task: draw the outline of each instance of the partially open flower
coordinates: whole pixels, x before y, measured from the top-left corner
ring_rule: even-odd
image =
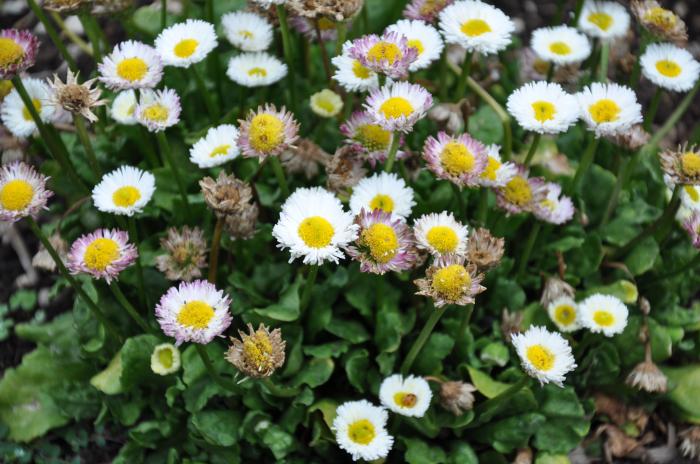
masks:
[[[660,153],[660,160],[662,168],[675,184],[687,184],[696,185],[700,184],[700,148],[685,144],[674,150],[669,149]]]
[[[473,408],[473,404],[475,399],[473,393],[477,390],[472,384],[460,381],[446,381],[441,384],[439,395],[441,407],[442,406],[456,416],[460,416]]]
[[[349,191],[363,179],[367,172],[363,165],[363,161],[353,146],[342,146],[336,150],[335,154],[329,157],[327,160],[325,168],[327,176],[327,188],[331,191],[340,194],[349,195]]]
[[[0,31],[0,79],[10,79],[15,76],[20,74],[34,64],[39,43],[38,39],[28,31],[24,30],[10,29],[4,29]]]
[[[476,295],[487,289],[479,284],[483,279],[483,274],[478,273],[475,265],[471,263],[465,263],[464,258],[449,255],[440,257],[426,270],[426,277],[414,281],[419,290],[416,294],[431,297],[436,307],[441,307],[447,304],[452,304],[463,306],[474,303]]]
[[[286,343],[282,338],[280,328],[270,331],[268,327],[261,323],[256,331],[250,323],[247,324],[248,334],[239,331],[239,338],[231,337],[232,345],[226,354],[226,359],[247,376],[255,378],[262,378],[271,376],[274,372],[284,364]]]
[[[107,104],[107,99],[100,99],[101,93],[101,89],[91,87],[98,79],[91,79],[81,84],[78,83],[78,75],[68,69],[65,83],[60,80],[55,73],[53,77],[53,81],[48,80],[49,85],[53,91],[51,98],[51,102],[74,114],[78,114],[82,116],[90,122],[95,122],[98,118],[92,111],[93,108]]]
[[[40,245],[39,249],[32,259],[32,266],[38,269],[42,269],[50,272],[54,272],[57,266],[56,263],[44,246]],[[67,244],[58,233],[55,233],[48,238],[51,245],[56,251],[61,259],[65,262],[67,254]]]
[[[504,239],[495,237],[491,234],[489,230],[484,228],[478,228],[473,231],[467,245],[467,260],[475,264],[480,271],[487,271],[498,265],[502,258],[504,253]]]
[[[288,174],[293,175],[303,173],[307,179],[311,179],[319,173],[319,166],[326,164],[330,155],[310,139],[302,138],[297,143],[295,147],[291,147],[279,156],[284,168]]]
[[[165,343],[156,346],[152,353],[150,363],[152,372],[162,376],[170,374],[178,371],[181,365],[181,358],[180,353],[177,347],[169,343]]]
[[[310,98],[310,105],[313,112],[320,117],[329,118],[337,116],[343,108],[343,100],[338,94],[329,89],[323,89],[323,90],[314,94]]]
[[[175,281],[189,281],[202,276],[202,270],[206,265],[206,243],[203,232],[200,228],[184,226],[181,230],[172,227],[167,230],[167,235],[159,241],[166,254],[156,257],[156,266],[160,272],[164,273],[167,279]]]
[[[631,5],[631,10],[641,25],[650,32],[661,39],[681,45],[686,43],[688,38],[686,25],[681,18],[672,11],[664,8],[655,0],[632,0]]]
[[[239,212],[243,206],[251,202],[253,197],[250,185],[222,171],[216,180],[209,177],[202,179],[199,183],[203,193],[205,202],[219,217],[224,216],[233,215]]]
[[[667,379],[664,374],[651,359],[647,359],[637,365],[629,374],[626,380],[627,384],[638,389],[653,393],[663,393],[667,391]]]

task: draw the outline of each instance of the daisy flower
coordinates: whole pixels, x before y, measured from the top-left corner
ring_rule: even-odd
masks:
[[[25,138],[29,137],[37,131],[37,127],[31,114],[25,105],[16,89],[13,89],[2,101],[0,108],[0,118],[7,129],[16,137],[21,138]],[[54,118],[56,114],[56,106],[51,104],[51,94],[49,86],[44,82],[38,79],[30,78],[24,78],[22,82],[42,122],[51,122]]]
[[[458,44],[469,52],[476,52],[484,55],[496,53],[506,48],[511,43],[511,36],[515,27],[513,21],[500,9],[480,1],[469,0],[465,1],[458,1],[444,8],[439,16],[439,25],[446,42],[450,44]]]
[[[218,39],[213,25],[205,21],[196,19],[188,19],[184,22],[172,25],[161,32],[155,40],[155,48],[162,60],[164,65],[187,68],[192,64],[200,62],[218,45]]]
[[[428,68],[432,63],[440,58],[444,45],[441,37],[437,30],[433,27],[420,20],[400,20],[395,24],[391,25],[386,28],[386,32],[393,32],[406,37],[408,46],[416,50],[417,58],[409,66],[409,71],[414,72],[423,69]]]
[[[292,114],[283,107],[278,111],[274,105],[266,103],[264,107],[258,106],[257,111],[250,110],[246,120],[239,120],[240,133],[239,138],[239,145],[244,157],[258,157],[262,159],[268,156],[276,156],[287,150],[298,138],[299,125]]]
[[[465,258],[451,254],[438,257],[431,266],[427,269],[425,278],[414,280],[419,291],[415,294],[432,298],[435,306],[439,308],[448,304],[463,306],[474,303],[476,295],[487,289],[480,285],[484,275],[478,272],[476,266],[471,263],[465,263]]]
[[[383,74],[394,79],[404,78],[408,73],[409,67],[417,58],[418,54],[416,48],[409,46],[407,38],[395,32],[385,32],[381,37],[375,34],[367,35],[353,41],[348,51],[349,56],[357,60],[365,67],[377,73]]]
[[[346,138],[345,142],[349,144],[356,151],[365,155],[373,168],[378,163],[386,161],[392,138],[392,133],[376,123],[374,119],[365,111],[355,112],[340,126],[340,131]],[[406,157],[407,153],[399,149],[395,159],[401,159]],[[403,142],[403,136],[399,142],[399,147]]]
[[[700,149],[695,146],[689,146],[687,143],[677,148],[665,150],[659,154],[661,166],[664,172],[674,184],[681,184],[700,185]]]
[[[332,58],[332,62],[336,69],[333,79],[337,81],[347,92],[361,92],[370,90],[378,87],[379,81],[377,74],[367,67],[363,65],[361,61],[349,55],[352,47],[352,43],[348,41],[343,44],[343,53]]]
[[[353,246],[348,246],[346,250],[351,257],[361,263],[360,271],[368,272],[382,275],[388,271],[398,272],[412,268],[416,259],[413,236],[409,227],[400,219],[392,218],[392,214],[381,210],[375,210],[371,212],[362,209],[355,219],[355,224],[359,225],[359,235]]]
[[[602,83],[594,82],[576,95],[580,108],[581,116],[591,131],[595,132],[596,137],[617,135],[626,131],[643,120],[641,106],[637,101],[636,95],[631,88],[614,83]]]
[[[22,162],[16,161],[0,167],[0,221],[7,222],[15,222],[27,216],[36,217],[41,210],[46,208],[47,201],[54,193],[46,189],[46,183],[49,178],[39,173],[33,168]]]
[[[678,92],[687,92],[694,86],[700,75],[700,65],[688,51],[671,44],[657,44],[648,45],[640,60],[643,75],[656,85],[667,90]]]
[[[136,125],[138,122],[135,116],[135,109],[138,104],[135,91],[132,88],[118,93],[114,100],[110,109],[110,114],[113,119],[123,125]]]
[[[524,129],[542,134],[556,134],[566,132],[579,118],[579,109],[575,97],[565,92],[559,84],[542,81],[528,83],[517,89],[508,97],[507,104],[508,111]]]
[[[379,397],[383,406],[396,413],[404,416],[413,417],[423,417],[430,405],[432,397],[432,392],[428,383],[424,378],[410,375],[404,378],[401,374],[394,374],[384,379],[381,384],[379,392]]]
[[[154,88],[161,80],[163,72],[163,64],[157,51],[153,47],[132,40],[119,43],[112,51],[98,66],[99,78],[109,89],[118,90],[133,88]]]
[[[571,298],[567,296],[561,296],[552,301],[547,307],[547,311],[550,318],[561,332],[573,332],[581,328],[578,306],[576,302]]]
[[[691,240],[692,246],[696,248],[696,249],[700,249],[700,212],[696,211],[692,211],[687,218],[683,221],[682,226],[687,232]]]
[[[180,99],[176,92],[171,89],[165,88],[162,90],[144,90],[134,111],[135,118],[141,124],[147,127],[149,131],[154,132],[162,131],[178,123],[181,111]]]
[[[537,379],[542,385],[546,383],[553,383],[561,387],[567,373],[574,370],[577,366],[569,343],[558,333],[548,331],[545,327],[532,326],[525,333],[512,335],[511,340],[521,361],[521,365],[528,375]]]
[[[681,44],[686,43],[688,38],[686,25],[681,18],[672,11],[664,8],[655,0],[632,0],[631,5],[631,9],[634,14],[641,25],[655,36],[663,40]]]
[[[381,172],[361,180],[354,188],[349,203],[350,209],[354,215],[359,215],[362,209],[369,211],[380,210],[391,214],[393,219],[400,219],[405,220],[411,213],[412,208],[415,204],[413,189],[405,184],[404,180],[394,173]]]
[[[447,6],[453,3],[454,0],[410,0],[403,12],[403,16],[409,19],[416,20],[422,20],[428,23],[433,23],[438,17],[441,11]]]
[[[0,32],[0,80],[8,80],[15,76],[20,74],[29,68],[34,65],[39,43],[38,39],[28,31],[24,30],[10,29],[2,29]]]
[[[278,249],[290,249],[290,262],[299,257],[303,258],[304,264],[320,265],[327,261],[338,262],[344,255],[341,249],[357,238],[358,226],[353,223],[353,215],[345,211],[339,199],[325,189],[318,187],[297,189],[283,204],[279,220],[274,227],[272,233],[277,242]]]
[[[574,214],[574,207],[571,198],[562,195],[561,186],[555,183],[547,183],[545,186],[546,194],[538,203],[534,204],[533,214],[540,220],[553,224],[560,225],[570,221]]]
[[[680,192],[681,206],[686,208],[692,211],[700,210],[700,186],[696,185],[683,185]],[[669,189],[669,195],[672,195],[672,191],[673,190]],[[673,186],[671,183],[671,189]]]
[[[372,90],[363,106],[374,120],[385,129],[394,132],[402,132],[407,133],[411,131],[416,122],[424,117],[428,109],[432,106],[433,100],[431,95],[426,89],[419,85],[406,82],[399,82],[392,85],[387,85],[381,88]]]
[[[426,161],[428,169],[439,178],[448,180],[461,188],[462,186],[473,187],[479,185],[479,180],[488,164],[487,148],[468,134],[463,134],[456,136],[451,136],[444,132],[439,132],[436,139],[431,136],[425,141],[423,156]]]
[[[270,54],[263,52],[245,53],[236,56],[230,59],[226,73],[231,80],[240,85],[246,87],[258,87],[271,85],[283,79],[287,74],[288,69],[286,64]]]
[[[129,237],[128,233],[120,230],[99,229],[89,234],[83,235],[73,242],[67,258],[67,267],[73,275],[84,273],[88,274],[97,279],[103,278],[108,284],[117,277],[119,273],[131,265],[137,259],[138,253],[136,246],[128,243]]]
[[[444,211],[440,213],[430,213],[422,216],[414,222],[413,228],[417,246],[419,248],[427,251],[432,255],[437,257],[451,254],[453,255],[464,256],[467,250],[468,234],[468,228],[464,225],[455,219],[451,212]]]
[[[155,190],[155,177],[150,173],[131,166],[123,166],[104,176],[100,182],[93,188],[92,197],[95,206],[99,211],[121,215],[132,216],[136,213],[140,213],[152,197]]]
[[[312,95],[310,99],[310,105],[313,112],[320,117],[329,118],[337,116],[343,108],[343,101],[341,96],[329,89],[323,89],[323,90]]]
[[[233,125],[226,124],[214,127],[211,127],[203,138],[199,139],[192,147],[189,152],[190,161],[203,169],[209,168],[221,165],[234,159],[239,156],[238,140],[239,136],[238,129]]]
[[[284,364],[286,343],[282,338],[282,334],[279,328],[270,331],[268,327],[261,323],[256,331],[251,324],[247,323],[248,334],[238,330],[239,338],[230,337],[232,344],[224,357],[246,376],[259,379],[269,377]]]
[[[155,374],[163,376],[177,372],[180,368],[181,364],[181,358],[179,350],[173,345],[169,343],[164,343],[156,346],[153,351],[151,356],[150,363],[151,369]]]
[[[615,2],[585,0],[579,19],[578,27],[587,34],[592,37],[604,40],[611,40],[623,37],[627,33],[630,23],[630,17],[625,8],[621,5]]]
[[[255,13],[244,11],[233,11],[222,16],[222,24],[224,33],[229,42],[234,46],[245,52],[258,52],[267,50],[271,44],[273,39],[273,29],[271,24],[264,18]]]
[[[581,325],[596,333],[601,332],[608,337],[621,333],[625,328],[627,324],[628,312],[628,308],[621,300],[614,296],[599,294],[594,294],[579,303],[579,310]]]
[[[543,179],[538,177],[533,178],[529,176],[526,168],[520,165],[516,165],[516,173],[504,186],[496,189],[497,205],[510,214],[514,214],[533,211],[540,203],[546,199],[547,190]]]
[[[540,59],[558,65],[568,65],[582,62],[590,56],[591,52],[591,46],[587,37],[579,32],[573,27],[563,26],[548,27],[540,28],[533,31],[531,41],[531,47]]]
[[[486,166],[479,179],[479,184],[488,187],[501,187],[506,185],[516,174],[518,170],[515,164],[511,162],[503,162],[500,153],[500,145],[493,144],[486,147],[488,160]]]
[[[336,441],[339,447],[349,453],[355,462],[360,459],[370,461],[386,458],[393,445],[394,438],[387,433],[386,426],[388,414],[384,408],[378,407],[365,400],[342,403],[337,409],[332,428],[335,433]]]
[[[231,299],[223,291],[219,290],[212,284],[203,280],[198,280],[191,282],[181,282],[178,287],[171,287],[161,298],[155,309],[156,317],[164,333],[176,339],[176,347],[185,342],[191,342],[201,344],[207,344],[226,330],[232,322],[232,316],[230,312]]]

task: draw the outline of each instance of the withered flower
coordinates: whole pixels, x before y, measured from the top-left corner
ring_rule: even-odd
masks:
[[[644,130],[641,125],[634,125],[625,131],[606,138],[615,144],[627,149],[631,151],[635,151],[646,145],[650,138],[650,134]]]
[[[78,84],[78,74],[74,74],[71,70],[68,70],[65,83],[60,80],[58,76],[54,73],[53,80],[47,79],[49,85],[53,91],[51,97],[51,102],[74,114],[78,114],[91,122],[95,122],[98,118],[92,111],[93,108],[105,105],[107,101],[106,99],[100,99],[101,91],[99,88],[91,88],[97,79],[92,79],[87,81],[82,84]]]
[[[511,342],[511,337],[515,334],[521,333],[521,328],[524,315],[523,311],[517,311],[511,312],[507,309],[503,307],[501,318],[501,332],[503,337],[506,342]]]
[[[575,289],[568,283],[556,276],[550,276],[546,277],[540,301],[543,307],[547,308],[552,302],[560,298],[565,297],[573,299],[575,295]]]
[[[632,387],[652,393],[663,393],[667,391],[667,378],[654,362],[649,358],[638,364],[629,374],[626,379],[626,384]]]
[[[224,226],[226,230],[232,238],[244,240],[252,238],[256,231],[257,221],[259,213],[259,209],[257,203],[253,202],[254,203],[246,203],[237,214],[226,216]]]
[[[674,183],[679,184],[700,185],[700,152],[696,146],[688,146],[687,143],[674,150],[668,149],[660,153],[660,162],[663,170],[671,179]]]
[[[463,99],[456,103],[440,103],[432,107],[427,114],[429,119],[436,122],[439,128],[451,135],[455,135],[465,127],[465,123],[474,111],[474,109],[469,103],[468,99]]]
[[[679,434],[681,439],[680,449],[683,455],[691,459],[695,459],[700,458],[700,426],[693,426],[683,431]]]
[[[472,384],[460,381],[446,381],[441,384],[439,396],[441,406],[456,416],[460,416],[473,408],[473,404],[475,399],[473,393],[476,389]]]
[[[83,5],[92,2],[89,0],[44,0],[42,7],[47,10],[51,11],[67,13],[75,11]]]
[[[631,9],[634,15],[642,26],[654,35],[664,40],[672,42],[681,45],[686,43],[688,39],[686,26],[682,19],[673,12],[660,6],[656,0],[632,0],[631,5]]]
[[[496,266],[502,259],[504,252],[504,239],[495,237],[491,234],[489,230],[484,228],[478,228],[472,232],[467,244],[467,259],[478,267],[480,271],[486,272]]]
[[[360,12],[364,4],[364,0],[288,0],[285,5],[293,14],[311,19],[328,18],[339,22],[351,19]]]
[[[199,182],[201,188],[204,196],[205,203],[220,217],[237,214],[248,204],[253,200],[252,190],[249,184],[236,178],[232,175],[228,175],[222,171],[216,180],[206,177]]]
[[[167,279],[175,281],[183,280],[187,282],[202,277],[202,269],[207,266],[206,253],[206,243],[203,232],[200,228],[184,226],[181,230],[172,227],[167,230],[167,235],[159,241],[166,254],[156,257],[156,266],[160,272],[164,273]]]
[[[487,289],[480,284],[484,276],[477,271],[477,267],[472,263],[465,263],[464,258],[453,255],[443,255],[435,260],[433,264],[427,269],[425,278],[414,280],[419,290],[416,294],[431,297],[438,308],[448,304],[464,306],[475,302],[474,297]]]
[[[295,147],[291,147],[280,155],[280,159],[287,173],[291,175],[303,173],[307,179],[311,179],[319,173],[319,165],[325,165],[330,155],[323,150],[319,145],[308,139],[302,138],[297,141]]]
[[[56,263],[44,246],[40,245],[38,250],[32,259],[32,264],[35,268],[53,272],[56,270]],[[55,233],[49,237],[49,242],[59,255],[60,258],[65,261],[67,256],[68,248],[67,242],[57,233]]]
[[[226,353],[226,359],[247,376],[255,378],[262,378],[271,376],[277,369],[283,365],[285,358],[285,342],[282,338],[280,328],[274,329],[271,333],[265,325],[261,323],[256,331],[250,323],[247,324],[248,334],[239,331],[239,338],[231,337],[232,345]]]
[[[338,148],[333,156],[328,157],[325,168],[327,175],[327,188],[331,191],[340,194],[348,195],[350,190],[362,179],[364,178],[367,172],[363,165],[363,161],[355,150],[350,146],[343,146]]]

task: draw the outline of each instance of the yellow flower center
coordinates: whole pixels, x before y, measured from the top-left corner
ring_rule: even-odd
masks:
[[[555,360],[555,355],[550,349],[538,344],[537,345],[533,345],[527,348],[526,357],[535,368],[540,371],[548,371],[553,368]]]
[[[329,98],[325,98],[321,97],[316,99],[315,103],[319,108],[328,113],[333,113],[336,109],[336,108],[333,102]]]
[[[557,204],[555,201],[548,198],[546,198],[540,201],[540,205],[550,210],[550,211],[554,211],[556,208]]]
[[[673,78],[678,76],[682,73],[682,69],[676,62],[669,60],[660,60],[655,65],[658,72],[664,76]]]
[[[463,143],[452,141],[445,145],[440,156],[441,163],[443,166],[450,174],[457,175],[463,174],[469,172],[474,168],[475,162],[475,157],[467,148]]]
[[[397,119],[401,117],[408,117],[413,113],[414,109],[410,102],[406,99],[402,97],[391,97],[384,102],[380,107],[380,110],[383,115],[388,118]]]
[[[607,31],[611,27],[614,21],[612,17],[608,14],[603,12],[592,12],[588,17],[588,21],[593,24],[597,26],[600,30]]]
[[[662,29],[667,30],[672,28],[676,25],[677,21],[676,15],[672,11],[665,9],[661,7],[654,7],[647,11],[643,17],[644,21],[653,24],[658,27]]]
[[[194,54],[199,44],[197,40],[190,38],[184,39],[177,43],[174,48],[174,52],[177,57],[182,58],[187,58]]]
[[[113,202],[116,206],[121,207],[128,207],[132,206],[141,198],[141,194],[139,190],[132,186],[125,186],[116,190],[113,194]]]
[[[31,202],[34,196],[34,189],[31,184],[24,180],[18,179],[7,182],[0,191],[0,204],[5,210],[18,211],[25,209]]]
[[[211,320],[215,316],[215,311],[210,305],[203,301],[197,300],[184,303],[177,316],[177,321],[179,324],[189,328],[201,330],[207,328]]]
[[[169,114],[169,110],[166,106],[159,103],[156,103],[145,108],[142,113],[142,117],[147,120],[160,123],[163,123],[167,121]]]
[[[103,271],[120,256],[119,245],[115,240],[108,238],[97,238],[86,247],[83,260],[86,266],[92,270]]]
[[[610,99],[602,99],[589,106],[589,112],[593,120],[598,124],[613,122],[617,120],[621,111],[620,107],[618,106],[616,102]]]
[[[247,30],[239,30],[237,34],[241,36],[245,39],[251,39],[255,36],[254,35],[251,31]]]
[[[593,319],[598,326],[607,327],[611,326],[615,323],[615,318],[613,314],[608,311],[602,310],[596,310],[593,315]]]
[[[32,121],[33,119],[31,114],[29,110],[26,106],[23,106],[22,115],[24,120],[27,121]],[[32,103],[34,107],[38,114],[41,111],[42,107],[41,101],[40,100],[36,98],[32,98]]]
[[[393,398],[396,405],[402,408],[413,408],[417,403],[417,397],[415,394],[408,392],[399,392],[395,394]]]
[[[391,138],[391,132],[384,129],[380,126],[376,124],[368,124],[358,127],[355,137],[369,152],[386,150],[389,146]]]
[[[683,173],[689,176],[696,176],[700,175],[700,154],[692,152],[685,152],[681,157],[681,166]]]
[[[556,107],[552,103],[545,101],[537,101],[531,104],[534,113],[534,117],[538,122],[543,123],[550,120],[554,119],[556,112]]]
[[[398,60],[402,59],[402,53],[399,47],[395,44],[389,42],[381,41],[371,47],[367,53],[367,59],[372,62],[377,62],[386,61],[390,64],[394,64]]]
[[[324,30],[332,30],[336,28],[335,23],[327,18],[323,17],[318,20],[319,29]]]
[[[422,42],[418,39],[412,39],[414,40],[409,40],[407,41],[407,45],[411,48],[412,48],[416,49],[417,53],[418,56],[423,55],[422,54],[425,50],[425,48]]]
[[[463,265],[454,264],[440,269],[435,272],[432,279],[432,285],[437,293],[453,301],[457,300],[463,295],[465,291],[471,284],[471,277]]]
[[[688,196],[693,202],[697,202],[700,201],[700,195],[697,190],[695,186],[689,185],[683,186],[685,191]]]
[[[523,176],[514,176],[506,185],[503,189],[504,195],[509,202],[519,207],[523,207],[532,201],[533,194],[529,183]]]
[[[481,174],[481,178],[493,181],[495,181],[497,177],[497,171],[502,165],[500,161],[493,157],[488,157],[488,161],[485,169],[483,173]]]
[[[273,361],[271,356],[273,352],[273,347],[268,335],[262,330],[258,330],[252,335],[246,338],[243,342],[243,350],[246,361],[254,366],[260,371],[268,370],[273,367],[272,365]]]
[[[248,75],[252,77],[252,76],[261,77],[266,77],[267,73],[266,69],[259,67],[254,67],[249,70],[248,71]]]
[[[555,321],[564,326],[568,326],[575,322],[576,318],[576,311],[571,305],[563,304],[556,307],[554,311],[554,315]]]
[[[570,54],[571,50],[570,46],[566,43],[561,41],[554,41],[549,46],[550,51],[555,54],[564,56]]]
[[[227,155],[231,145],[227,144],[222,145],[218,146],[209,154],[210,158],[214,158],[218,156],[223,156]]]
[[[131,82],[143,79],[148,70],[148,66],[143,59],[136,57],[127,58],[118,63],[116,69],[117,74],[122,78]]]
[[[24,48],[12,39],[5,37],[0,37],[0,68],[6,68],[10,66],[21,62],[25,55]]]
[[[481,19],[471,19],[461,24],[461,31],[466,35],[470,37],[476,37],[492,31],[490,25],[485,21]]]
[[[158,351],[157,357],[160,364],[166,369],[170,369],[173,364],[173,354],[171,349],[165,348]]]
[[[284,139],[284,124],[282,120],[275,116],[270,114],[259,114],[252,119],[249,131],[249,137],[251,146],[257,151],[264,153],[270,152],[280,145]]]
[[[361,245],[365,246],[369,249],[369,253],[376,262],[384,264],[392,260],[397,254],[399,250],[399,243],[398,238],[393,228],[387,224],[376,223],[371,226],[362,232],[360,239]]]
[[[451,228],[447,226],[434,226],[427,232],[426,237],[429,244],[441,254],[450,253],[455,251],[459,243],[459,238],[455,231]]]
[[[369,79],[371,71],[367,68],[358,60],[353,60],[352,70],[355,76],[360,79]]]
[[[373,441],[376,436],[375,426],[367,419],[361,419],[350,424],[348,428],[348,436],[352,442],[362,445],[367,445]]]
[[[305,219],[301,222],[298,228],[298,233],[300,237],[306,245],[312,248],[323,248],[329,245],[331,242],[335,232],[333,227],[329,221],[319,216],[313,216]]]
[[[394,202],[392,198],[388,195],[382,194],[377,194],[370,202],[369,206],[373,210],[381,210],[385,212],[391,213],[394,208]]]

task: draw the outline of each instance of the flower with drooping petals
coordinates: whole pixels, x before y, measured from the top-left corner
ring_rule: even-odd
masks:
[[[571,198],[562,194],[560,185],[555,183],[547,183],[545,186],[546,193],[544,198],[534,205],[533,214],[539,219],[546,222],[559,225],[568,222],[574,216],[574,207]]]
[[[99,279],[104,279],[108,284],[117,277],[119,273],[135,262],[138,255],[136,246],[128,242],[129,236],[127,232],[114,229],[99,229],[91,233],[81,236],[73,243],[68,255],[67,267],[73,275],[84,273]]]
[[[164,89],[155,91],[147,90],[142,91],[139,101],[134,111],[136,120],[152,132],[159,132],[177,124],[180,119],[181,107],[180,98],[174,90],[165,87]]]
[[[46,183],[49,178],[39,173],[32,167],[19,161],[3,165],[0,169],[0,221],[9,222],[16,222],[25,217],[36,217],[41,210],[46,208],[47,201],[54,193],[46,189]]]

